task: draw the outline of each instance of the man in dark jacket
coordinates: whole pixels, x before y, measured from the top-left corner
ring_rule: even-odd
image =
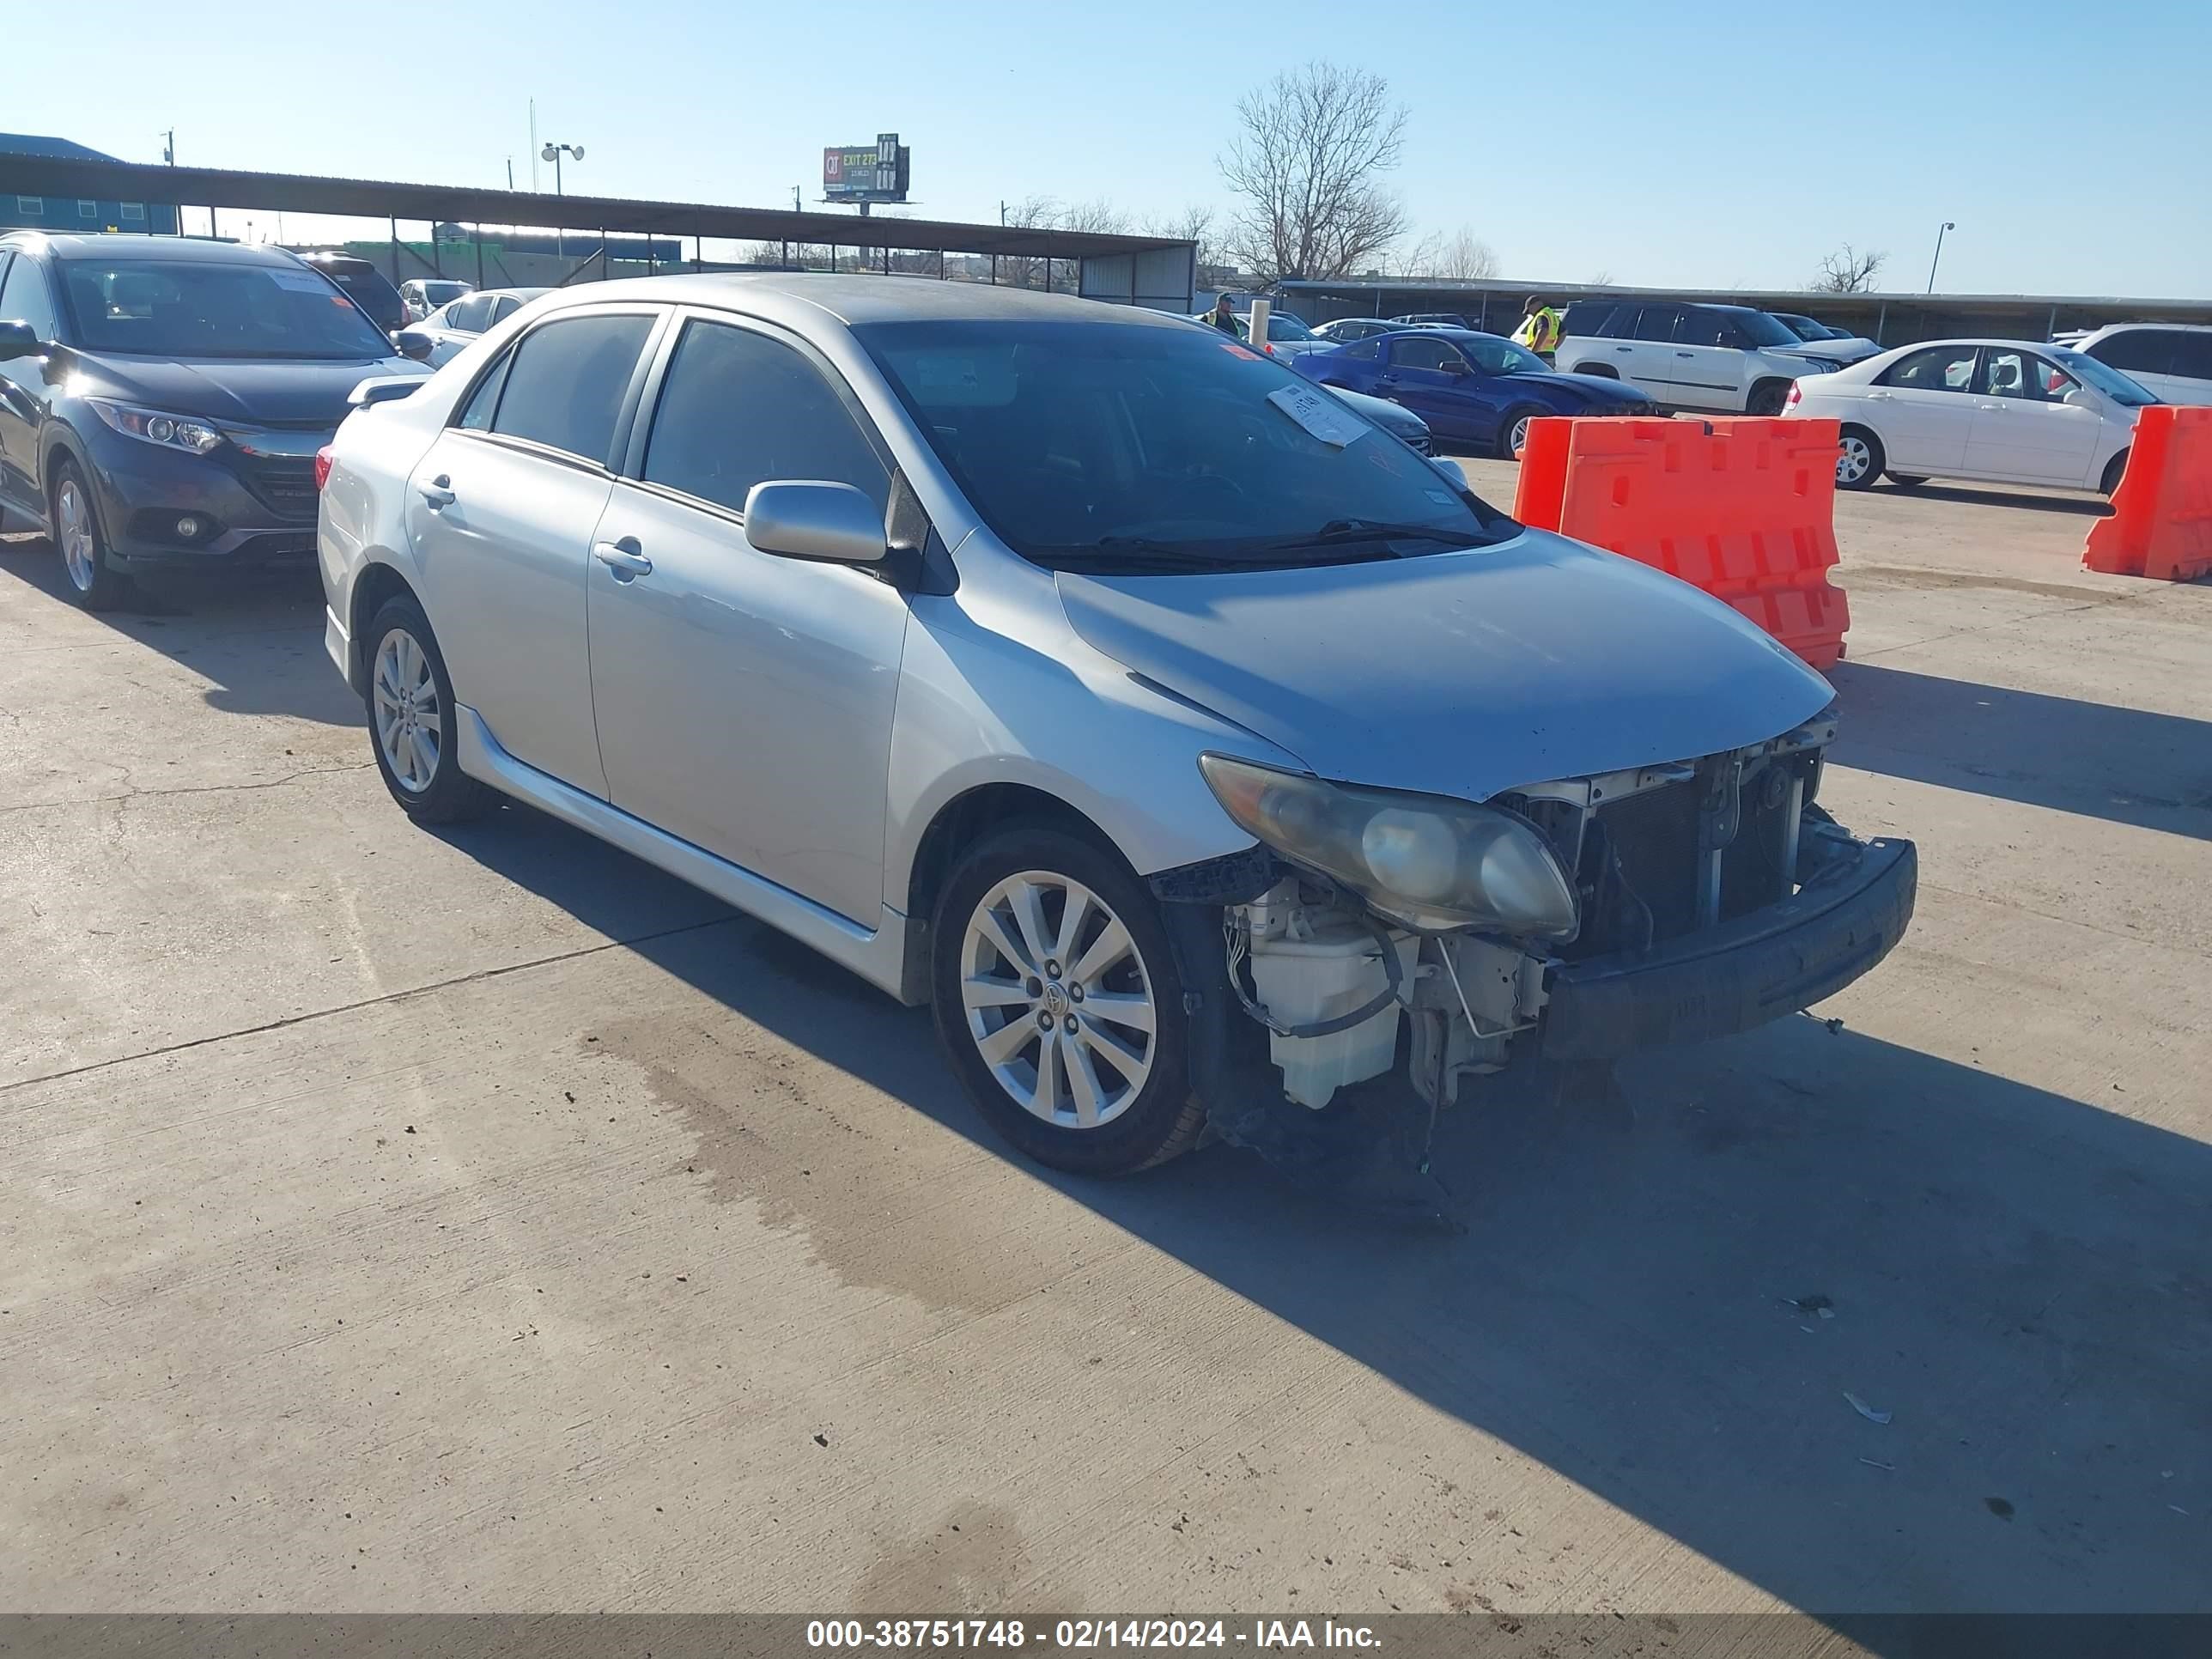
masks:
[[[1218,297],[1216,307],[1206,319],[1213,326],[1233,337],[1241,337],[1241,332],[1234,313],[1231,295],[1224,290]]]

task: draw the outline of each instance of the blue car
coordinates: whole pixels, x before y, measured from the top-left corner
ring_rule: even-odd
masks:
[[[1488,447],[1503,459],[1519,459],[1530,419],[1546,416],[1656,416],[1659,407],[1644,392],[1614,380],[1553,371],[1532,352],[1501,337],[1473,330],[1426,327],[1367,337],[1346,345],[1301,354],[1287,360],[1290,366],[1322,384],[1386,398],[1422,416],[1440,444],[1455,442]]]

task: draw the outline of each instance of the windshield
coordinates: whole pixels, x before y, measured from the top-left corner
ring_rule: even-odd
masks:
[[[1270,313],[1267,337],[1271,340],[1293,340],[1315,338],[1313,332],[1299,318],[1285,312],[1274,311]],[[1238,315],[1241,331],[1249,337],[1250,320],[1249,313]]]
[[[457,281],[425,281],[420,284],[423,300],[433,307],[444,305],[470,291],[468,284]]]
[[[1792,346],[1802,343],[1799,337],[1773,316],[1762,312],[1731,309],[1728,312],[1742,327],[1750,342],[1756,346]]]
[[[1531,351],[1502,337],[1476,336],[1455,337],[1455,342],[1481,371],[1496,375],[1553,373],[1553,368]]]
[[[2126,374],[2085,354],[2068,349],[2051,349],[2049,356],[2064,369],[2124,407],[2140,408],[2157,404],[2161,399]]]
[[[1425,459],[1294,373],[1235,343],[1192,329],[1105,322],[931,321],[861,325],[854,330],[977,512],[1015,552],[1051,568],[1134,572],[1246,564],[1297,565],[1425,553],[1495,541],[1515,532],[1512,524],[1459,490]],[[1341,446],[1315,434],[1334,425]]]
[[[1809,342],[1828,337],[1826,331],[1811,319],[1781,313],[1769,313],[1781,323],[1800,340]]]
[[[295,267],[140,258],[118,260],[69,260],[61,265],[76,343],[82,349],[149,356],[350,361],[388,357],[392,349],[355,303],[314,271]]]

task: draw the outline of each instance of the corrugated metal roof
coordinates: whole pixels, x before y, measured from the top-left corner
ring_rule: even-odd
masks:
[[[35,135],[0,133],[0,154],[15,154],[112,162],[118,160],[66,139]]]
[[[838,246],[1072,259],[1191,245],[1176,239],[871,216],[841,215],[358,179],[151,165],[0,151],[0,192],[302,212],[417,222],[632,232]]]
[[[2162,312],[2192,311],[2212,315],[2212,299],[2166,299],[2121,296],[2074,296],[2028,294],[1980,294],[1883,291],[1843,294],[1792,289],[1758,290],[1688,286],[1649,287],[1565,283],[1523,278],[1446,279],[1404,276],[1338,278],[1334,280],[1287,279],[1276,285],[1284,291],[1343,292],[1376,290],[1444,296],[1453,294],[1518,298],[1528,295],[1632,299],[1652,298],[1751,306],[1759,309],[1801,311],[1809,305],[1913,306],[1932,307],[2046,309],[2052,307],[2094,310],[2136,308]]]

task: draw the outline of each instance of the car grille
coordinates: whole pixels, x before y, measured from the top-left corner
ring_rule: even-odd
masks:
[[[258,459],[246,471],[246,482],[255,495],[284,522],[311,523],[316,519],[318,504],[311,458],[272,457]]]

